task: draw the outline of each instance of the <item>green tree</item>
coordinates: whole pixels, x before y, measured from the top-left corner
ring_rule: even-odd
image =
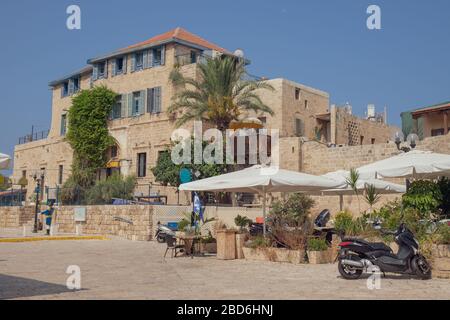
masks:
[[[350,171],[349,176],[346,180],[347,183],[353,191],[357,198],[358,204],[358,208],[360,214],[361,212],[361,208],[358,189],[358,184],[360,176],[358,171],[356,169],[352,168]]]
[[[418,180],[411,183],[407,193],[403,195],[402,200],[403,204],[405,208],[414,208],[418,210],[423,218],[429,218],[431,213],[436,213],[442,203],[442,195],[441,190],[438,184],[432,181],[426,180]]]
[[[365,188],[365,192],[364,199],[370,207],[370,211],[372,211],[374,205],[379,202],[380,198],[380,194],[377,191],[374,185],[371,184]]]
[[[84,188],[92,186],[95,182],[97,170],[104,167],[106,163],[106,150],[114,144],[113,140],[109,133],[107,125],[108,117],[117,98],[117,94],[104,86],[100,86],[89,90],[83,90],[72,99],[72,106],[69,110],[69,121],[68,132],[66,137],[74,152],[74,158],[72,166],[72,174],[75,183]]]
[[[227,57],[207,58],[205,62],[199,64],[199,80],[183,76],[177,67],[170,75],[171,82],[176,86],[185,86],[182,90],[175,95],[172,103],[168,110],[171,113],[176,113],[182,111],[182,115],[177,118],[176,125],[180,126],[192,120],[202,120],[208,122],[222,131],[228,129],[231,121],[238,120],[243,112],[250,111],[265,113],[273,115],[273,111],[265,104],[261,100],[256,91],[259,90],[273,90],[273,87],[265,81],[249,80],[245,80],[246,70],[244,61],[234,58],[226,56]]]

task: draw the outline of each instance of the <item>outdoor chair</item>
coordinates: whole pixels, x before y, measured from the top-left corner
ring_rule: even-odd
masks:
[[[178,252],[186,246],[177,244],[177,242],[176,238],[171,235],[169,235],[167,234],[165,239],[166,239],[167,248],[166,249],[164,256],[165,259],[169,250],[171,250],[171,256],[172,258],[176,257]]]

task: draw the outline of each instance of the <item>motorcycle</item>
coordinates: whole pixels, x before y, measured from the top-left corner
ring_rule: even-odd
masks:
[[[382,273],[388,272],[412,275],[422,279],[430,279],[432,275],[431,271],[431,267],[424,256],[420,254],[418,242],[412,233],[403,222],[396,231],[390,231],[382,230],[379,224],[375,223],[375,228],[387,235],[393,235],[399,248],[398,252],[394,254],[392,249],[384,243],[373,243],[360,239],[344,238],[339,245],[338,266],[339,272],[344,279],[359,279],[362,273],[373,267],[378,267]]]
[[[175,236],[175,232],[167,226],[163,225],[159,222],[157,224],[157,229],[155,237],[158,243],[165,243],[166,241],[166,235],[168,235]]]

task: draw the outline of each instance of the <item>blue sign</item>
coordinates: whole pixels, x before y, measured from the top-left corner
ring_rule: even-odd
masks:
[[[184,169],[181,169],[179,174],[180,178],[181,185],[182,184],[187,183],[192,181],[192,174],[190,170],[186,168],[182,168]]]

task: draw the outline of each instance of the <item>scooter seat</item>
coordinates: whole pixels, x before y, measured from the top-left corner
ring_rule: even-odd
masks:
[[[369,244],[374,250],[379,251],[384,251],[391,252],[392,250],[391,248],[384,243],[369,243]]]

